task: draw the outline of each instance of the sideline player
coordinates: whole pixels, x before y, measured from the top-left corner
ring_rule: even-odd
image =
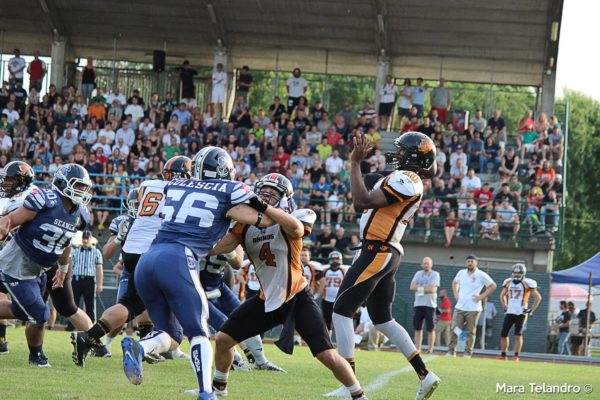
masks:
[[[416,372],[420,380],[419,389],[416,396],[417,400],[429,398],[441,381],[433,372],[428,371],[420,355],[406,330],[392,318],[391,307],[395,294],[395,278],[403,251],[400,241],[407,225],[418,208],[423,192],[422,178],[430,178],[435,175],[435,145],[429,137],[417,132],[406,132],[394,141],[396,152],[386,154],[386,161],[397,168],[387,178],[382,178],[375,183],[373,190],[368,191],[361,176],[360,163],[371,151],[373,145],[363,133],[354,136],[354,149],[350,156],[351,164],[351,188],[355,207],[365,210],[360,221],[362,248],[355,256],[352,266],[346,273],[335,302],[333,318],[339,353],[354,366],[354,335],[353,316],[362,304],[366,302],[369,315],[378,331],[382,332],[405,356]],[[340,388],[329,395],[344,395],[344,389]]]
[[[208,299],[209,311],[208,324],[218,332],[229,316],[241,303],[230,288],[224,282],[224,271],[228,263],[235,269],[239,269],[242,262],[242,255],[241,248],[239,248],[240,252],[234,251],[224,255],[207,256],[202,258],[199,263],[200,273],[200,281]],[[244,351],[248,357],[258,370],[265,370],[279,372],[285,372],[284,370],[271,362],[266,358],[262,341],[260,334],[246,340],[240,344]],[[234,363],[234,370],[250,370],[237,351],[236,351]]]
[[[256,275],[255,269],[253,265],[249,260],[245,260],[241,269],[240,272],[245,283],[245,301],[259,294],[260,288],[260,284]]]
[[[525,277],[527,271],[525,265],[518,263],[513,265],[512,270],[512,277],[507,279],[503,283],[503,288],[500,297],[501,303],[506,313],[504,319],[501,334],[501,355],[497,358],[500,360],[506,360],[509,346],[509,340],[508,336],[513,324],[515,339],[513,361],[519,361],[519,356],[523,343],[522,331],[527,320],[537,309],[542,299],[541,295],[537,289],[537,281]],[[528,308],[529,298],[533,294],[533,304],[531,308]]]
[[[309,289],[314,296],[318,299],[318,290],[320,282],[323,278],[322,267],[319,263],[311,260],[311,250],[308,248],[303,248],[301,254],[301,261],[303,268],[303,275],[307,280]],[[317,268],[317,263],[318,265],[321,268]]]
[[[263,229],[253,222],[236,224],[211,253],[225,253],[231,251],[241,244],[255,267],[261,286],[260,295],[249,299],[233,312],[216,337],[215,360],[216,369],[213,384],[216,393],[223,396],[227,395],[227,383],[229,371],[233,360],[233,349],[236,344],[280,324],[284,324],[282,339],[277,346],[290,355],[293,351],[293,333],[294,327],[307,344],[315,357],[334,373],[335,377],[348,389],[354,399],[367,399],[350,366],[334,349],[322,316],[304,278],[301,260],[302,238],[309,233],[316,219],[315,213],[311,210],[293,210],[293,203],[287,201],[293,198],[293,189],[289,180],[282,175],[273,173],[264,176],[255,183],[255,190],[262,201],[268,204],[267,211],[277,208],[278,214],[270,213],[277,224]]]
[[[343,255],[338,251],[334,250],[328,256],[329,264],[324,266],[323,272],[321,272],[323,279],[320,280],[320,284],[318,290],[319,297],[321,297],[321,307],[323,315],[328,330],[331,334],[332,328],[332,318],[334,303],[345,274],[347,269],[342,266]]]
[[[199,259],[207,254],[226,233],[232,220],[265,226],[272,225],[272,215],[285,214],[280,210],[266,207],[244,183],[232,181],[235,175],[235,169],[232,159],[225,150],[213,146],[204,148],[195,155],[192,167],[194,179],[175,179],[165,187],[165,200],[162,210],[164,221],[151,247],[140,259],[134,278],[140,295],[155,325],[155,332],[138,342],[129,337],[122,340],[124,372],[132,384],[139,384],[143,381],[142,359],[145,355],[165,352],[177,346],[183,339],[181,329],[190,342],[191,363],[198,381],[199,399],[215,399],[211,384],[212,349],[208,336],[208,306],[206,297],[199,280]]]
[[[0,238],[4,239],[12,229],[19,227],[11,241],[0,251],[0,279],[11,296],[12,301],[4,300],[0,301],[0,318],[19,319],[29,322],[25,330],[30,353],[29,364],[41,367],[50,366],[43,350],[44,326],[49,317],[49,310],[43,298],[46,287],[47,276],[44,272],[57,267],[52,278],[52,289],[61,288],[68,272],[71,249],[71,240],[76,231],[85,227],[85,207],[91,199],[92,182],[86,170],[77,164],[65,164],[56,171],[52,183],[52,189],[34,189],[27,195],[19,208],[0,219]]]
[[[166,162],[162,172],[162,180],[157,179],[145,181],[140,185],[139,205],[136,216],[127,233],[127,237],[122,248],[122,252],[125,269],[129,274],[129,280],[126,292],[118,303],[107,309],[96,323],[87,332],[75,332],[71,334],[71,342],[73,346],[73,361],[78,367],[83,367],[89,350],[101,345],[101,338],[110,332],[115,336],[125,323],[142,314],[146,309],[136,290],[135,279],[131,279],[138,261],[142,254],[147,252],[162,223],[161,212],[164,201],[164,189],[168,182],[177,178],[191,178],[191,160],[184,156],[175,156]],[[140,338],[145,336],[152,331],[152,323],[147,320],[146,324],[139,324]]]

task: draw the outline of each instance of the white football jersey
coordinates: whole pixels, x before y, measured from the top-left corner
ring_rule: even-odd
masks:
[[[134,221],[128,232],[127,237],[122,249],[125,253],[139,254],[143,254],[149,249],[151,244],[158,232],[162,223],[161,215],[165,197],[164,190],[169,181],[157,180],[150,180],[142,182],[140,186],[138,200],[139,204]]]
[[[360,235],[362,240],[374,240],[386,242],[393,246],[403,255],[403,249],[400,243],[408,223],[418,209],[423,193],[423,185],[421,179],[415,172],[396,170],[388,176],[379,180],[374,186],[374,190],[380,188],[398,200],[392,204],[378,209],[371,209],[365,210],[360,220]]]
[[[523,311],[523,308],[527,308],[530,294],[533,290],[537,289],[537,283],[534,279],[524,278],[520,283],[514,283],[511,277],[504,281],[503,285],[507,290],[508,301],[506,314],[522,315]]]
[[[329,265],[326,265],[323,272],[324,282],[325,287],[324,290],[323,299],[328,302],[334,302],[337,296],[339,289],[348,267],[343,265],[336,270],[331,269]]]
[[[305,288],[308,284],[306,279],[303,275],[303,268],[300,257],[302,246],[302,238],[290,238],[283,231],[279,225],[274,225],[263,229],[243,224],[236,224],[231,231],[238,238],[254,267],[261,286],[261,296],[265,301],[265,311],[269,312],[277,309],[296,294]],[[292,214],[311,227],[316,219],[316,214],[311,210],[295,210]]]
[[[37,186],[32,184],[24,191],[16,194],[9,198],[0,198],[0,215],[3,216],[8,214],[14,211],[20,207],[24,200],[29,194],[32,191],[39,188]]]
[[[242,269],[246,280],[246,286],[251,290],[256,291],[260,291],[260,284],[258,280],[254,266],[250,260],[244,260],[242,265]]]

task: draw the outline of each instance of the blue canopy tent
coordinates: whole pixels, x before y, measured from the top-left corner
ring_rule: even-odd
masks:
[[[590,272],[592,275],[592,279],[591,286],[600,285],[600,252],[584,262],[576,266],[560,271],[552,273],[552,283],[570,283],[588,285],[590,284]]]

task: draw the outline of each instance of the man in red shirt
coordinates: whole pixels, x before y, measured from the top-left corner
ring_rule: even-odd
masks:
[[[473,197],[478,205],[478,209],[483,210],[493,210],[493,201],[494,197],[493,193],[490,189],[490,183],[485,183],[480,189],[476,189],[473,193]]]
[[[30,82],[29,91],[34,87],[39,94],[42,87],[42,82],[47,72],[47,67],[45,62],[39,59],[40,52],[37,49],[33,54],[35,59],[31,61],[26,71],[30,74]]]
[[[337,131],[334,125],[333,125],[331,126],[330,126],[325,135],[325,139],[326,138],[329,145],[334,146],[338,143],[339,139],[343,138],[341,134]]]
[[[288,168],[290,159],[290,156],[286,153],[285,152],[283,146],[279,146],[277,150],[277,153],[274,154],[272,160],[275,161],[279,161],[281,166],[284,170]]]
[[[443,335],[444,339],[444,343],[447,347],[450,342],[450,336],[452,321],[452,303],[445,289],[441,289],[439,293],[440,300],[439,307],[440,315],[435,327],[436,341],[435,345],[438,346],[441,344],[441,336]]]

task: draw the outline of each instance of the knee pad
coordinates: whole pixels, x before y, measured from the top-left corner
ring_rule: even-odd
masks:
[[[74,301],[73,295],[71,291],[65,287],[59,288],[50,290],[50,296],[55,309],[56,309],[59,314],[67,318],[73,316],[78,310],[78,308]]]

